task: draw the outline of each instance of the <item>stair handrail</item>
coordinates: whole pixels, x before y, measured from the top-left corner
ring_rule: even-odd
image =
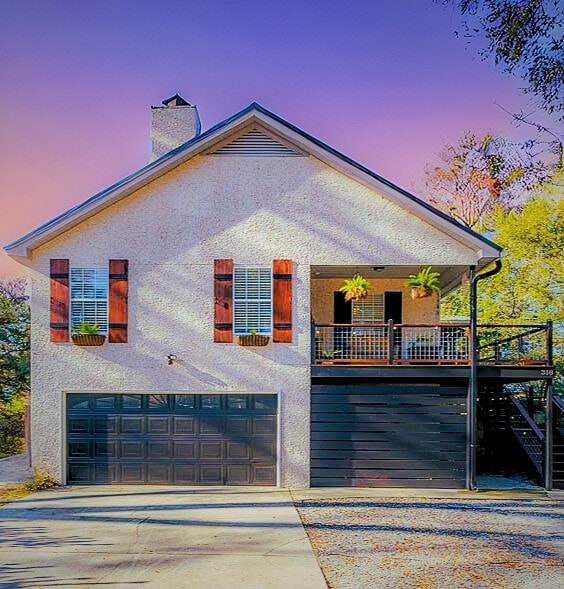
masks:
[[[511,395],[508,396],[521,415],[525,420],[531,429],[539,439],[542,443],[545,438],[544,434],[528,413],[522,406],[520,402]]]

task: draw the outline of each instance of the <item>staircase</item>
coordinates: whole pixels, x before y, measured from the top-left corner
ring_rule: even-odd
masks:
[[[509,424],[512,435],[524,452],[541,481],[544,480],[544,457],[545,435],[517,399],[512,395],[508,395],[509,407]]]
[[[555,396],[553,399],[553,421],[554,425],[553,436],[553,488],[558,489],[564,489],[564,398]]]

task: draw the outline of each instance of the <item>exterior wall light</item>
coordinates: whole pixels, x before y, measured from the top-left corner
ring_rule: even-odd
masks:
[[[176,355],[171,353],[166,356],[168,363],[168,365],[172,365],[177,359]]]

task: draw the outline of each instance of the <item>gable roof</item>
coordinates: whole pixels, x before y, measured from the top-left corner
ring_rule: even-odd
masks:
[[[502,249],[492,241],[464,226],[431,205],[357,162],[253,101],[249,106],[110,186],[57,216],[4,247],[5,251],[12,257],[29,257],[31,251],[105,208],[116,203],[138,189],[193,157],[210,149],[214,144],[223,142],[231,135],[253,123],[259,124],[304,151],[346,174],[371,186],[379,192],[468,246],[482,250],[482,257],[489,261],[498,257]]]

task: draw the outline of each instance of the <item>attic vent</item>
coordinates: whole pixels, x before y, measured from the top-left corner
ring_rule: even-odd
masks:
[[[228,144],[224,145],[215,151],[211,152],[211,155],[232,156],[300,156],[302,155],[274,139],[259,129],[252,129],[247,132]]]

